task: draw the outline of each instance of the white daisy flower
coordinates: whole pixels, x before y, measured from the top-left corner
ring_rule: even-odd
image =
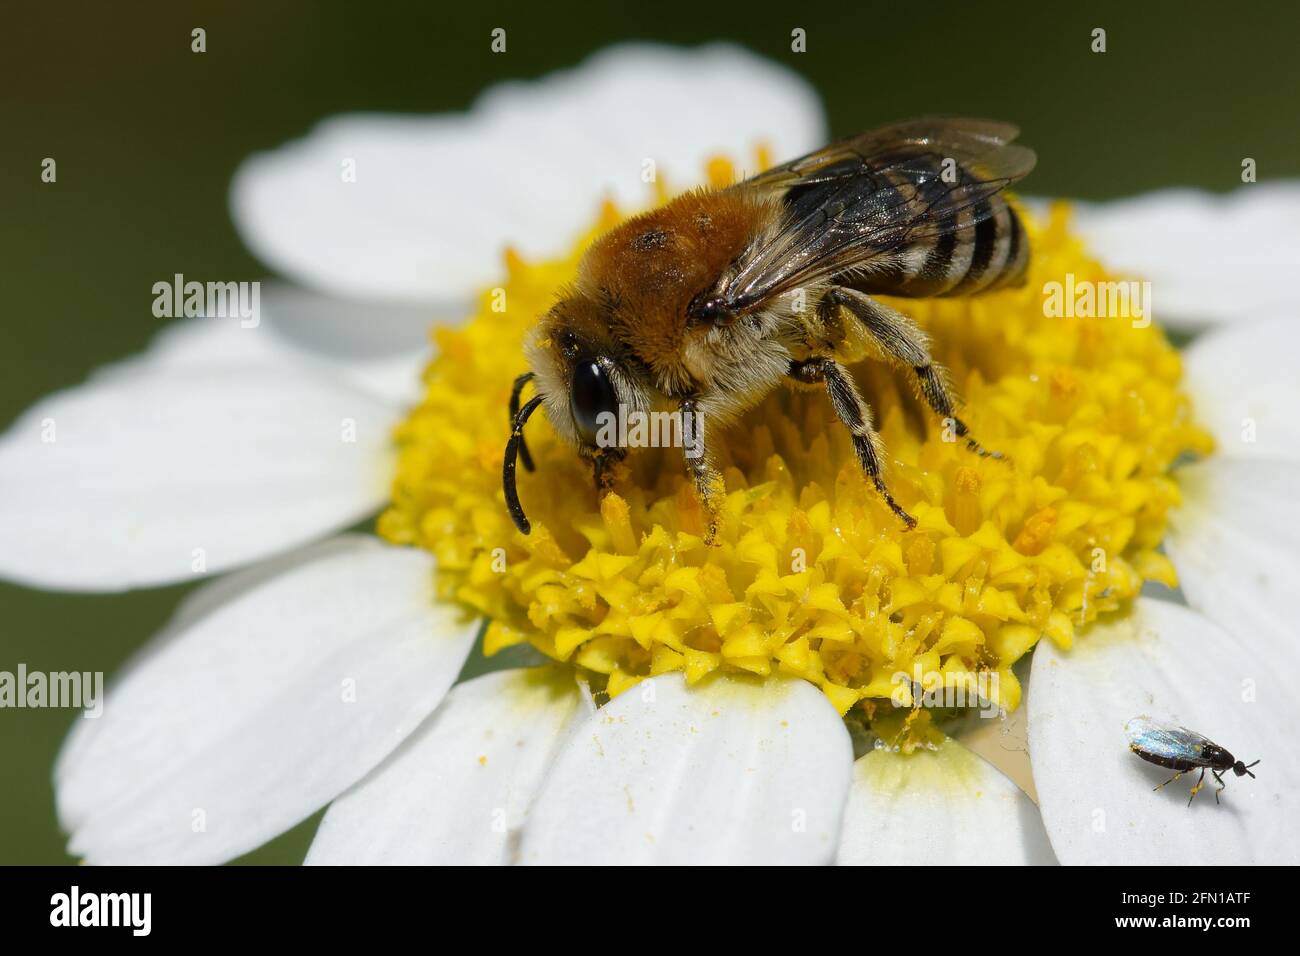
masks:
[[[509,381],[477,386],[455,427],[440,430],[456,369],[515,368],[519,357],[466,352],[486,323],[443,338],[425,393],[412,329],[470,311],[476,294],[499,283],[516,302],[544,301],[604,193],[626,208],[646,201],[642,169],[683,185],[715,154],[749,157],[758,143],[775,159],[816,148],[826,138],[819,104],[811,89],[785,70],[725,46],[691,51],[622,47],[539,83],[491,89],[466,117],[334,119],[311,137],[248,162],[234,183],[234,212],[251,249],[295,283],[270,290],[256,331],[206,318],[176,323],[144,354],[40,401],[0,437],[0,573],[36,588],[109,592],[226,573],[190,597],[110,688],[101,718],[77,722],[54,772],[60,820],[87,863],[216,863],[244,854],[328,805],[308,863],[786,862],[788,863],[1296,862],[1300,760],[1288,736],[1300,722],[1288,682],[1300,653],[1288,591],[1300,580],[1300,501],[1285,471],[1300,457],[1300,432],[1288,416],[1298,391],[1288,360],[1300,338],[1288,290],[1261,266],[1294,238],[1273,228],[1296,212],[1295,188],[1247,186],[1238,198],[1163,197],[1086,210],[1082,227],[1114,269],[1156,278],[1158,319],[1234,322],[1192,341],[1178,382],[1177,358],[1155,331],[1106,359],[1068,353],[1094,344],[1091,331],[1067,340],[1054,326],[1022,349],[1025,363],[1051,360],[1052,373],[985,381],[978,334],[945,355],[991,422],[1031,423],[1015,437],[1017,467],[1036,482],[940,456],[884,393],[881,420],[902,484],[912,483],[922,532],[900,545],[897,530],[879,531],[851,487],[820,511],[778,471],[728,496],[745,533],[718,548],[716,574],[692,558],[689,532],[659,550],[660,518],[687,514],[653,493],[607,496],[598,515],[543,468],[529,489],[538,529],[527,543],[505,537],[479,472],[498,467],[506,412],[480,423],[478,399],[496,401]],[[1024,787],[918,714],[890,738],[881,673],[863,655],[865,622],[893,642],[886,663],[983,661],[1003,679],[995,703],[1014,708],[1026,670],[1011,668],[1033,646],[1025,704],[1033,782]],[[1178,788],[1129,751],[1124,725],[1137,714],[1160,715],[1259,760],[1257,779],[1232,779],[1221,806],[1203,796],[1189,811]],[[466,609],[495,610],[488,651],[523,642],[559,662],[457,681],[482,625]],[[1196,427],[1186,418],[1180,387],[1217,444],[1217,453],[1169,470]],[[816,542],[808,571],[765,574],[775,542]],[[1057,220],[1039,227],[1041,258],[1084,264],[1082,254]],[[1168,577],[1162,539],[1187,604],[1145,596],[1124,601],[1145,579]],[[866,707],[881,738],[904,741],[908,756],[853,740]],[[1096,533],[1108,546],[1110,568],[1085,572],[1076,555]],[[393,501],[380,526],[388,541],[361,533],[329,537]],[[835,485],[837,449],[806,449],[825,485]],[[932,327],[957,315],[955,304],[917,305]],[[635,612],[636,594],[672,592],[672,603]],[[753,445],[780,457],[778,420]],[[1020,321],[1042,295],[1032,286],[1006,321]],[[1234,235],[1230,270],[1214,257],[1222,235]],[[961,316],[983,329],[997,316],[971,308]],[[509,573],[491,570],[498,534]],[[562,450],[540,436],[538,461]]]
[[[1262,316],[1295,316],[1300,308],[1300,290],[1286,280],[1293,263],[1296,243],[1293,213],[1300,204],[1300,182],[1256,182],[1223,194],[1210,194],[1192,189],[1169,189],[1142,196],[1100,204],[1078,204],[1074,224],[1105,265],[1118,272],[1143,276],[1159,291],[1160,320],[1171,329],[1197,331],[1221,323],[1258,321]]]

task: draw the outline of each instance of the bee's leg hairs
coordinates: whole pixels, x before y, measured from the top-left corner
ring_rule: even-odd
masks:
[[[824,382],[833,408],[841,421],[850,431],[857,456],[863,469],[889,507],[910,529],[916,527],[916,520],[897,503],[888,489],[881,474],[879,438],[873,428],[871,415],[852,378],[844,367],[831,358],[817,357],[799,361],[792,361],[786,375],[806,385]]]
[[[857,317],[884,353],[896,361],[910,367],[915,375],[918,389],[922,397],[937,415],[950,422],[956,437],[965,439],[967,447],[980,456],[1000,459],[1004,457],[1001,453],[987,450],[970,436],[968,426],[954,414],[954,401],[945,370],[931,359],[928,336],[909,317],[878,302],[862,292],[842,286],[834,286],[819,301],[818,309],[827,311],[842,307]]]
[[[697,495],[704,509],[707,523],[706,544],[713,545],[717,539],[719,517],[719,504],[715,490],[719,476],[712,465],[706,448],[703,415],[695,399],[687,398],[680,401],[679,410],[683,450],[687,467],[694,480]]]

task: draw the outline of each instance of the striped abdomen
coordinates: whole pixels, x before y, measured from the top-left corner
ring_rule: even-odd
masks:
[[[692,317],[702,321],[746,312],[766,300],[824,280],[867,293],[912,296],[965,295],[1022,280],[1029,260],[1028,237],[1001,192],[1033,168],[1034,153],[1013,143],[1015,127],[976,121],[915,121],[846,140],[738,186],[764,192],[773,187],[782,190],[779,218],[755,237],[693,306]]]
[[[1023,225],[1014,211],[1002,197],[995,195],[957,213],[943,222],[938,234],[917,239],[897,249],[888,268],[870,273],[850,284],[864,292],[912,297],[967,295],[1022,282],[1028,265],[1029,246]]]

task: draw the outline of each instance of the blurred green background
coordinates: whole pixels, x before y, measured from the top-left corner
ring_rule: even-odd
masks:
[[[303,134],[318,119],[344,110],[426,112],[464,109],[479,90],[498,79],[534,77],[621,39],[652,39],[688,45],[726,37],[801,71],[822,91],[835,135],[922,112],[985,115],[1017,121],[1040,156],[1029,192],[1103,199],[1179,183],[1226,191],[1238,184],[1242,157],[1255,157],[1261,180],[1300,176],[1300,72],[1296,64],[1299,19],[1291,3],[1091,3],[1063,8],[1041,3],[840,3],[820,13],[800,4],[652,3],[564,10],[554,3],[480,12],[481,3],[234,4],[169,2],[95,5],[57,2],[7,3],[0,32],[0,260],[5,292],[0,370],[0,429],[43,394],[78,382],[97,366],[140,350],[160,326],[150,313],[152,283],[175,273],[252,279],[265,272],[242,247],[227,217],[226,186],[242,156]],[[0,670],[115,670],[167,617],[187,586],[112,596],[53,595],[0,584]],[[70,863],[54,814],[50,770],[59,745],[75,716],[67,711],[0,710],[0,863]],[[290,863],[300,861],[318,820],[314,818],[245,860]],[[489,31],[500,25],[509,31],[508,54],[489,54]],[[40,162],[47,155],[58,159],[58,184],[40,183]],[[190,30],[207,29],[207,54],[190,53]],[[790,30],[807,30],[808,53],[790,53]],[[1107,29],[1108,53],[1089,52],[1094,27]]]

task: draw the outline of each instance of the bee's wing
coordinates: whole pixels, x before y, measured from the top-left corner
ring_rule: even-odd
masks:
[[[962,164],[974,163],[1014,141],[1020,133],[1018,127],[1007,122],[965,118],[929,117],[909,120],[857,134],[751,177],[740,184],[773,188],[848,178],[858,174],[859,170],[838,164],[850,161],[871,166],[892,150],[908,147],[928,148],[944,157],[950,157]],[[1033,153],[1026,149],[1029,154],[1028,164],[1020,176],[1027,174],[1033,167]]]
[[[1196,761],[1211,742],[1201,734],[1183,727],[1172,725],[1143,715],[1133,718],[1125,724],[1125,731],[1131,745],[1145,752],[1158,756]]]
[[[804,284],[842,272],[868,268],[875,259],[907,243],[972,228],[992,212],[982,202],[1028,173],[1036,163],[1034,151],[1012,143],[1019,130],[1010,124],[984,120],[935,118],[909,121],[851,137],[744,181],[733,188],[771,191],[781,196],[785,209],[776,231],[744,251],[719,294],[729,309],[740,310]]]

